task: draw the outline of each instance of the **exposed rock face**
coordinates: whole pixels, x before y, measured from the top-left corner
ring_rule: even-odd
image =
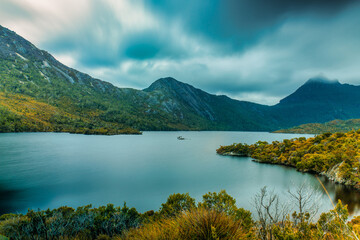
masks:
[[[353,186],[356,184],[351,181],[352,180],[347,180],[342,177],[340,171],[341,165],[345,163],[344,162],[340,163],[331,168],[330,170],[326,172],[322,172],[321,175],[323,175],[327,177],[331,180],[337,183],[343,184],[349,186]]]

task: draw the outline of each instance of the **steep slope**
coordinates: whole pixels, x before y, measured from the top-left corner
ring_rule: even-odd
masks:
[[[341,84],[337,81],[332,81],[317,78],[309,80],[292,94],[280,101],[280,103],[272,107],[273,116],[278,118],[283,126],[291,127],[302,124],[309,123],[322,123],[337,119],[347,120],[346,119],[360,118],[360,87],[347,84]]]
[[[239,101],[231,99],[225,96],[218,96],[207,93],[190,85],[178,81],[170,77],[157,80],[148,88],[143,90],[146,92],[156,92],[161,93],[173,102],[167,105],[168,111],[179,111],[181,116],[185,117],[188,112],[204,118],[208,120],[212,126],[213,129],[224,130],[270,130],[276,128],[278,123],[270,118],[269,110],[268,106],[253,103],[244,101]]]

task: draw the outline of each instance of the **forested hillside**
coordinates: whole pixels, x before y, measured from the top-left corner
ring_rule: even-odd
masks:
[[[356,130],[360,129],[360,119],[352,119],[348,120],[334,120],[329,122],[323,123],[312,123],[300,125],[292,128],[277,130],[276,133],[291,133],[312,134],[317,134],[329,132],[333,133],[340,132],[347,132],[352,130]]]

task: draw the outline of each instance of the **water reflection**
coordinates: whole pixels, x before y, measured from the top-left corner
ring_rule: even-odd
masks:
[[[0,185],[0,215],[3,214],[13,212],[17,212],[19,208],[19,206],[20,205],[16,204],[17,199],[19,199],[21,194],[21,191],[10,189],[7,188],[1,184]]]
[[[320,179],[331,196],[334,203],[335,205],[340,199],[343,203],[348,205],[348,210],[350,215],[354,214],[359,213],[360,207],[360,192],[356,190],[353,188],[339,184],[335,184],[333,181],[329,180],[323,176],[320,177]]]

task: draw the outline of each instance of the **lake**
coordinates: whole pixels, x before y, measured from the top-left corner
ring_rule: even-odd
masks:
[[[288,189],[293,189],[303,183],[318,193],[321,212],[331,209],[331,204],[314,175],[298,172],[292,168],[282,166],[256,163],[249,158],[228,157],[217,155],[215,150],[220,146],[239,142],[251,144],[259,140],[271,142],[277,140],[312,135],[286,134],[278,134],[259,132],[209,132],[145,132],[141,135],[93,136],[62,133],[18,133],[0,134],[0,213],[16,212],[24,213],[29,209],[39,209],[56,208],[65,205],[75,207],[90,204],[97,206],[112,203],[118,206],[126,202],[129,207],[135,207],[139,211],[157,210],[171,193],[188,193],[199,202],[203,194],[224,189],[237,200],[237,206],[253,210],[252,199],[264,185],[285,198]],[[359,214],[359,193],[321,178],[334,201],[341,199],[348,204],[352,213]],[[186,140],[176,140],[180,134]]]

